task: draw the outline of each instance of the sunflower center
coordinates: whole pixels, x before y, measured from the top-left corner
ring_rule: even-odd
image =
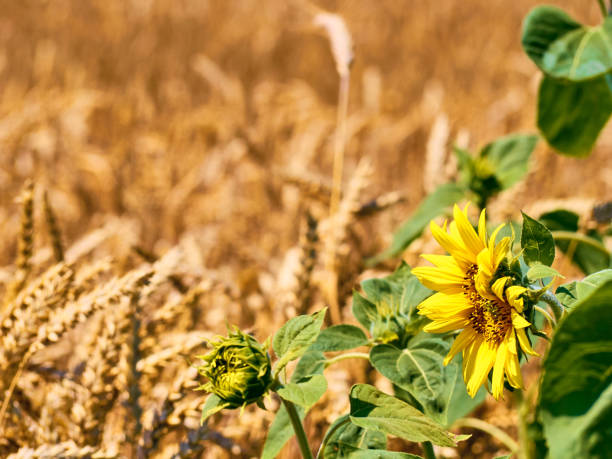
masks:
[[[473,329],[482,336],[487,342],[498,343],[503,340],[512,325],[511,312],[511,307],[507,303],[482,297],[475,288],[475,277],[478,271],[478,266],[473,263],[466,271],[464,279],[463,291],[473,308],[469,316],[469,319]]]

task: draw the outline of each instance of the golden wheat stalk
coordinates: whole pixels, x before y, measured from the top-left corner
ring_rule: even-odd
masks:
[[[27,181],[21,194],[19,200],[22,205],[21,225],[18,243],[17,268],[13,280],[9,285],[4,300],[3,311],[7,306],[14,299],[24,286],[31,271],[31,265],[30,261],[32,256],[33,250],[34,212],[34,185],[32,181]]]
[[[61,238],[60,230],[53,210],[49,201],[47,192],[45,189],[43,196],[43,207],[45,215],[45,218],[51,240],[54,256],[56,262],[60,262],[64,261],[64,250]]]

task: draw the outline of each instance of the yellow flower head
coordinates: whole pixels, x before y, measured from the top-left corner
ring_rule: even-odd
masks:
[[[454,205],[454,221],[441,227],[431,221],[431,230],[435,239],[451,255],[421,255],[435,266],[414,268],[412,272],[425,286],[438,292],[418,305],[419,312],[433,321],[424,328],[425,332],[441,333],[463,329],[456,338],[444,362],[446,366],[459,351],[463,352],[463,375],[469,395],[474,397],[477,391],[485,382],[489,373],[493,368],[492,383],[493,396],[498,400],[503,394],[504,373],[510,385],[516,388],[522,388],[522,379],[518,358],[517,341],[524,352],[533,355],[538,355],[531,347],[524,330],[530,324],[523,316],[523,300],[521,296],[527,289],[521,286],[511,285],[511,277],[496,277],[497,269],[508,254],[511,242],[510,238],[506,237],[496,244],[495,240],[503,224],[487,239],[485,220],[485,210],[481,212],[477,233],[467,218],[467,205],[463,211]]]

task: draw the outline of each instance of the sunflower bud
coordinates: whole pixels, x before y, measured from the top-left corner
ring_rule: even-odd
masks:
[[[209,380],[199,388],[216,395],[226,403],[226,408],[237,408],[257,401],[266,393],[272,382],[270,358],[265,347],[258,342],[252,337],[235,328],[234,333],[230,332],[228,337],[221,337],[219,341],[210,343],[214,348],[209,354],[198,357],[203,360],[204,364],[198,367],[198,372]]]

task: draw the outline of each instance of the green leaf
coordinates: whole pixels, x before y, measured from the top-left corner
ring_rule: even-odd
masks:
[[[558,271],[551,267],[544,265],[540,263],[536,263],[531,266],[527,273],[527,277],[530,282],[534,282],[537,280],[556,276],[559,277],[564,278]]]
[[[374,367],[397,386],[406,391],[421,405],[425,413],[433,419],[444,425],[450,425],[455,419],[457,411],[465,410],[469,411],[480,403],[484,397],[484,393],[479,394],[477,399],[472,399],[468,396],[461,376],[460,363],[452,362],[448,366],[443,366],[443,361],[449,349],[449,344],[442,339],[434,337],[426,333],[422,333],[416,337],[410,340],[406,349],[401,349],[389,344],[377,345],[371,350],[370,359]],[[462,402],[462,407],[452,405],[457,402]],[[464,398],[468,397],[469,401]]]
[[[202,413],[200,423],[203,424],[209,417],[231,405],[232,404],[228,402],[224,402],[221,398],[214,394],[210,394],[207,399],[202,409]]]
[[[466,191],[465,187],[452,183],[442,184],[437,188],[423,200],[412,216],[400,226],[394,235],[392,243],[390,247],[382,253],[368,260],[367,264],[371,266],[376,264],[388,258],[395,256],[404,250],[413,241],[420,236],[423,230],[430,221],[442,214],[452,205],[463,198]]]
[[[612,269],[605,269],[585,277],[582,281],[575,281],[558,287],[555,293],[564,306],[569,307],[573,307],[576,302],[583,299],[594,291],[599,286],[608,281],[612,280]]]
[[[568,79],[574,81],[580,81],[593,78],[608,73],[612,68],[612,18],[607,17],[600,26],[592,27],[584,26],[570,18],[566,13],[558,8],[547,6],[541,6],[533,9],[526,18],[522,36],[522,43],[526,53],[544,73],[554,78]]]
[[[284,404],[281,405],[275,416],[273,421],[269,428],[268,433],[261,456],[262,459],[275,459],[289,439],[293,437],[295,433],[292,426],[289,416]],[[306,417],[306,410],[300,406],[296,406],[296,410],[301,421]]]
[[[543,374],[540,392],[539,412],[550,451],[550,456],[559,459],[584,457],[595,458],[609,457],[612,426],[612,335],[612,280],[608,280],[576,303],[569,313],[557,327],[547,356],[543,364]]]
[[[326,352],[347,350],[362,346],[368,343],[367,337],[362,329],[353,325],[346,324],[342,324],[329,327],[322,330],[317,339],[311,348],[315,350]]]
[[[493,167],[494,173],[503,190],[507,189],[523,178],[527,172],[528,168],[528,161],[538,141],[538,135],[512,134],[498,139],[486,145],[480,153],[481,158],[486,158]]]
[[[458,168],[460,179],[460,183],[466,186],[470,184],[475,174],[475,168],[474,159],[470,152],[457,146],[453,146],[453,151],[457,157],[458,163]]]
[[[601,131],[606,124],[612,113],[612,77],[609,75],[582,82],[566,82],[549,77],[545,77],[539,87],[537,114],[537,125],[549,144],[561,153],[578,157],[587,156],[592,149]]]
[[[327,389],[327,381],[323,375],[316,374],[303,379],[296,383],[288,383],[277,390],[278,393],[282,398],[302,407],[308,409],[318,401]]]
[[[350,394],[350,402],[351,406],[350,419],[353,424],[371,430],[382,432],[389,435],[397,436],[406,440],[415,442],[430,441],[435,444],[443,446],[456,446],[456,437],[431,419],[410,405],[396,398],[381,392],[371,385],[359,384],[352,387]]]
[[[553,231],[552,233],[556,243],[564,253],[569,254],[573,251],[572,260],[585,274],[590,274],[606,268],[610,266],[611,256],[605,246],[597,239],[579,233],[566,231]]]
[[[326,308],[311,315],[304,315],[293,318],[283,325],[279,331],[275,334],[273,341],[273,348],[278,358],[273,373],[275,376],[291,361],[301,357],[312,343],[316,340],[323,322],[326,310]]]
[[[353,452],[361,448],[378,450],[386,448],[387,444],[386,435],[383,433],[364,429],[353,424],[350,421],[349,415],[343,415],[337,419],[331,424],[326,433],[322,442],[324,446],[321,451],[318,457],[323,459],[346,458]]]
[[[282,403],[270,427],[261,458],[271,459],[277,456],[283,447],[295,434],[284,405]],[[311,346],[300,359],[294,371],[291,376],[291,383],[298,383],[305,378],[315,375],[322,375],[324,370],[325,358],[323,352],[312,350]],[[304,419],[308,411],[298,405],[297,404],[296,409],[301,419]]]
[[[575,213],[564,209],[560,209],[540,215],[539,220],[551,230],[557,247],[564,253],[571,254],[571,260],[575,264],[586,274],[590,274],[601,270],[607,268],[610,264],[611,259],[610,254],[600,240],[596,239],[597,235],[593,233],[593,237],[578,233],[579,225],[579,216]]]
[[[323,374],[325,366],[326,358],[322,352],[317,350],[313,350],[311,346],[301,358],[291,376],[291,382],[297,382],[302,379],[317,374]]]
[[[523,213],[523,223],[521,237],[521,245],[523,249],[526,263],[530,266],[539,263],[550,266],[554,260],[555,252],[555,246],[553,238],[548,228],[536,220]]]
[[[348,452],[347,456],[335,456],[338,457],[346,457],[350,459],[422,459],[422,457],[407,453],[383,450],[374,450],[370,449],[366,450],[360,449],[355,449]]]
[[[354,316],[363,327],[371,331],[372,324],[376,321],[378,315],[376,305],[371,302],[356,291],[353,291],[353,298],[352,311]]]

